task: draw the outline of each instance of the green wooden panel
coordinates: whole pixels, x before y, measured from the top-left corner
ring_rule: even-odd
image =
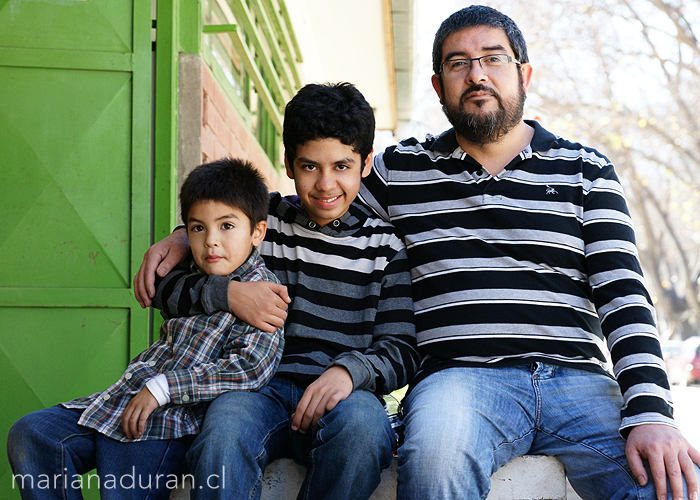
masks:
[[[133,1],[123,0],[0,0],[0,46],[52,49],[92,50],[118,52],[132,52]]]
[[[94,309],[0,308],[0,324],[4,330],[0,338],[0,378],[3,382],[2,397],[8,404],[0,405],[0,448],[6,449],[8,432],[12,424],[23,415],[33,411],[75,398],[103,390],[117,380],[130,358],[128,341],[129,309]],[[12,475],[8,466],[4,463],[0,473],[0,498],[19,498],[18,491],[12,491]],[[85,497],[99,498],[96,491]]]
[[[5,261],[0,271],[0,396],[8,404],[0,405],[0,446],[5,447],[8,429],[22,414],[106,388],[117,379],[130,359],[149,344],[149,314],[136,304],[130,282],[150,241],[151,207],[152,87],[151,0],[0,0],[0,138],[0,212],[3,216],[4,231],[0,231],[0,251]],[[0,499],[18,499],[7,460],[0,462]],[[97,490],[84,492],[87,499],[99,499]]]
[[[0,173],[0,211],[5,217],[5,230],[0,233],[0,251],[7,265],[0,267],[0,282],[5,286],[78,287],[128,287],[130,276],[129,250],[131,198],[131,73],[33,68],[0,67],[0,127],[6,140],[0,141],[0,156],[8,167]]]

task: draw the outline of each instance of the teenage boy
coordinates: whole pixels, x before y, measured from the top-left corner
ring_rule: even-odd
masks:
[[[211,488],[194,491],[195,498],[259,498],[264,467],[279,457],[291,457],[309,468],[298,498],[343,500],[368,498],[380,481],[380,472],[392,459],[393,434],[379,394],[386,394],[410,381],[417,367],[411,290],[406,251],[393,226],[373,216],[367,208],[354,202],[362,179],[370,173],[375,122],[372,109],[355,87],[347,83],[332,85],[307,85],[298,92],[285,109],[283,137],[287,175],[294,180],[298,196],[273,195],[270,204],[267,235],[260,248],[267,265],[287,288],[292,299],[285,328],[286,345],[277,374],[268,386],[255,393],[226,393],[215,400],[208,409],[202,430],[187,456],[195,480],[206,478],[226,465],[225,483],[210,481]],[[138,298],[144,305],[150,302],[145,280],[153,275],[149,266],[161,262],[160,248],[172,257],[185,253],[177,232],[147,253],[145,262],[135,280]],[[233,293],[221,295],[219,303],[192,303],[186,293],[167,303],[182,309],[167,311],[172,314],[184,313],[194,307],[231,309],[236,314],[247,314],[245,302],[233,289],[247,284],[226,283]],[[212,282],[201,288],[218,286]]]
[[[227,311],[170,319],[163,324],[159,339],[131,362],[120,379],[105,391],[26,415],[12,427],[8,441],[8,452],[13,472],[21,478],[20,491],[23,499],[82,498],[80,475],[97,468],[102,499],[166,499],[186,467],[185,455],[194,435],[199,432],[207,402],[228,391],[251,391],[259,389],[270,380],[280,360],[283,344],[281,328],[272,333],[265,333],[237,319]],[[249,162],[226,159],[196,167],[183,183],[180,195],[182,220],[186,223],[192,254],[181,266],[207,280],[213,276],[226,280],[255,281],[276,281],[274,274],[267,270],[256,248],[264,239],[269,195],[263,178]],[[174,270],[159,283],[156,301],[177,286],[181,270]]]

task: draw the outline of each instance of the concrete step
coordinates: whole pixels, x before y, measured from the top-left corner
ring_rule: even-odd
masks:
[[[564,467],[556,457],[534,456],[524,456],[515,459],[497,471],[491,478],[492,488],[487,500],[567,500],[567,487]],[[262,500],[287,500],[296,498],[306,473],[306,468],[289,459],[282,459],[274,462],[268,466],[263,477]],[[382,472],[380,484],[373,494],[370,500],[392,500],[396,499],[397,462],[395,459],[389,468]],[[175,490],[171,495],[170,500],[188,500],[190,491],[186,488]]]

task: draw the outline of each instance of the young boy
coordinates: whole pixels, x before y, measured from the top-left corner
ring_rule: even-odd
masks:
[[[185,454],[191,442],[191,436],[199,432],[207,402],[230,390],[258,390],[270,380],[280,360],[283,346],[282,329],[267,334],[237,319],[227,312],[170,319],[163,324],[159,339],[131,362],[121,378],[106,391],[32,413],[20,419],[10,431],[8,450],[14,474],[24,476],[22,498],[63,498],[62,493],[80,498],[80,475],[96,467],[102,498],[168,498],[169,492],[185,469]],[[207,279],[215,276],[225,280],[255,281],[268,280],[277,282],[276,277],[266,269],[257,249],[264,237],[269,196],[264,180],[251,164],[240,160],[226,159],[196,167],[185,180],[180,193],[181,211],[193,253],[180,267]],[[156,301],[165,293],[172,293],[173,280],[181,271],[174,271],[159,283]],[[34,488],[30,488],[26,475],[32,475]]]
[[[259,498],[264,468],[277,458],[290,457],[309,468],[299,498],[327,499],[368,498],[379,483],[381,469],[388,466],[392,457],[393,433],[379,397],[409,382],[416,369],[419,358],[415,349],[411,287],[405,248],[393,226],[374,217],[368,209],[354,202],[362,179],[371,169],[374,120],[372,109],[357,89],[349,84],[305,86],[287,105],[284,121],[285,162],[287,175],[294,180],[298,196],[272,195],[268,218],[268,232],[259,249],[267,265],[288,289],[291,300],[285,328],[285,348],[278,372],[268,386],[255,393],[227,393],[217,398],[208,408],[202,431],[188,453],[188,462],[196,482],[225,471],[224,478],[192,492],[196,498]],[[191,310],[232,309],[235,315],[246,315],[252,301],[234,299],[244,287],[257,290],[246,295],[263,296],[258,284],[227,283],[216,301],[193,301],[184,289],[165,306],[170,314],[184,314]],[[178,231],[149,251],[134,284],[142,306],[150,302],[146,277],[159,265],[163,251],[185,254]],[[200,289],[215,286],[211,280]]]

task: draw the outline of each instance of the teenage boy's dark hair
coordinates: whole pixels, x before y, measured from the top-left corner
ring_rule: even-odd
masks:
[[[517,63],[529,63],[526,43],[521,31],[512,19],[497,10],[490,7],[479,5],[472,5],[454,13],[444,21],[436,33],[433,46],[433,70],[435,74],[439,74],[442,58],[443,44],[448,36],[462,29],[479,26],[486,26],[503,30],[508,38]]]
[[[194,203],[201,201],[217,201],[240,210],[247,216],[251,223],[251,234],[256,224],[261,221],[266,220],[269,206],[269,193],[263,177],[251,163],[242,159],[230,158],[226,158],[200,165],[190,172],[180,190],[181,219],[186,225],[189,212]]]
[[[360,155],[363,163],[372,150],[375,130],[375,120],[373,110],[359,91],[350,83],[343,82],[334,84],[309,84],[300,89],[287,105],[285,110],[283,128],[283,141],[286,155],[291,165],[296,157],[297,148],[312,140],[334,138],[344,144],[352,147],[354,151]]]

